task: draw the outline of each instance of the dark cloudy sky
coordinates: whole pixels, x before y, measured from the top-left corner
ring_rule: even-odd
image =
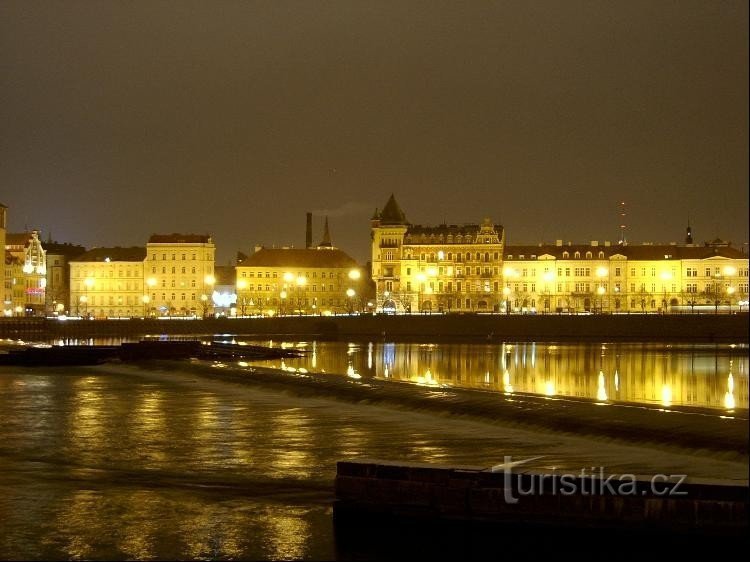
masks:
[[[51,1],[0,1],[0,200],[10,207],[11,228],[37,227],[59,239],[91,245],[141,245],[151,232],[211,232],[223,261],[256,243],[303,245],[305,211],[329,212],[334,242],[362,260],[368,256],[370,214],[394,192],[412,223],[469,222],[488,216],[505,224],[510,242],[617,240],[617,200],[627,201],[630,240],[680,241],[689,214],[699,240],[720,236],[740,244],[748,240],[748,5],[747,1],[678,0],[438,2],[391,1]]]

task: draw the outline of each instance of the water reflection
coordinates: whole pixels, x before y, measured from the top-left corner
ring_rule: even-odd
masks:
[[[676,346],[665,344],[577,344],[504,343],[495,345],[475,344],[427,344],[371,342],[364,344],[329,342],[296,343],[284,342],[312,352],[302,358],[259,362],[260,365],[293,369],[303,368],[313,372],[345,374],[353,378],[372,377],[432,386],[451,386],[488,389],[506,393],[531,393],[549,397],[578,397],[591,399],[603,404],[613,401],[667,406],[692,406],[728,410],[748,408],[748,362],[746,345],[694,345]],[[266,340],[259,343],[274,344]]]

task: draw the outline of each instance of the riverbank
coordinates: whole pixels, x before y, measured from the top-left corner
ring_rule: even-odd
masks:
[[[380,339],[393,341],[625,341],[714,342],[747,342],[750,328],[748,313],[708,315],[646,315],[634,314],[612,315],[513,315],[483,314],[384,315],[338,316],[333,317],[307,316],[301,317],[181,319],[68,320],[26,318],[0,318],[0,337],[43,340],[116,336],[129,337],[160,334],[170,335],[235,334],[264,337],[278,336],[323,339]]]

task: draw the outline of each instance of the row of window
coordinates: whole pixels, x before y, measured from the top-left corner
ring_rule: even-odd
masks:
[[[115,270],[111,267],[95,267],[91,269],[86,270],[74,268],[71,271],[71,277],[76,277],[101,278],[105,277],[114,278]],[[139,268],[134,270],[128,269],[121,269],[116,271],[119,274],[116,276],[122,278],[127,277],[142,277],[142,272]]]
[[[499,243],[497,236],[486,236],[478,235],[474,237],[471,235],[463,235],[459,234],[455,236],[451,234],[445,235],[441,234],[437,235],[431,234],[429,235],[424,234],[420,235],[408,235],[404,237],[404,245],[413,244],[469,244],[473,243],[482,244],[488,244]],[[386,243],[397,243],[399,239],[382,239]]]
[[[472,252],[460,253],[447,252],[437,251],[439,252],[423,253],[419,254],[420,261],[434,262],[445,260],[447,261],[466,262],[472,261]],[[475,252],[473,261],[482,262],[498,261],[501,258],[499,252],[489,253],[491,252]],[[415,254],[408,251],[405,254],[405,259],[414,259]]]
[[[286,284],[280,288],[278,284],[256,284],[258,285],[250,284],[246,287],[249,292],[258,291],[267,291],[265,292],[277,291],[286,288]],[[317,293],[318,289],[322,292],[328,291],[331,292],[335,291],[334,285],[330,284],[326,290],[326,284],[321,284],[319,288],[317,284],[305,286],[304,291],[310,290]],[[293,284],[289,290],[295,292],[296,288]]]
[[[180,268],[180,274],[187,274],[187,268],[184,266]],[[196,274],[196,268],[197,267],[193,266],[189,269],[191,274]],[[167,267],[161,267],[161,274],[167,274]],[[171,267],[171,274],[177,274],[177,267]],[[157,273],[157,267],[153,266],[151,270],[152,275]],[[210,273],[210,267],[206,271]]]
[[[151,261],[157,261],[157,253],[151,252]],[[171,253],[171,261],[177,261],[178,254],[175,253]],[[209,261],[213,260],[211,253],[207,253],[204,259]],[[161,261],[166,261],[168,254],[166,253],[161,253]],[[187,253],[179,254],[181,256],[181,260],[183,261],[187,260]],[[197,254],[192,252],[191,256],[191,260],[197,260]]]
[[[329,271],[331,272],[323,271],[319,273],[321,278],[329,278],[331,279],[344,277],[342,272]],[[279,272],[275,271],[271,272],[267,271],[265,272],[257,272],[257,278],[271,278],[276,279],[280,277]],[[293,274],[293,277],[302,276],[308,278],[318,278],[318,271],[307,271],[303,273],[302,272]],[[250,271],[241,271],[240,276],[243,278],[256,278],[256,272]]]

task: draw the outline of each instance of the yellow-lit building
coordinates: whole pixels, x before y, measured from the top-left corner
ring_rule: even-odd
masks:
[[[43,243],[46,254],[46,286],[45,290],[47,315],[63,315],[69,313],[71,306],[70,299],[70,260],[83,254],[86,250],[81,246],[68,243],[60,243],[47,241]]]
[[[7,294],[10,288],[6,275],[6,259],[5,254],[7,223],[7,207],[0,203],[0,251],[2,251],[0,258],[0,304],[2,304],[2,314],[8,316],[12,315],[12,310],[10,307],[10,299]]]
[[[44,315],[46,307],[46,253],[39,238],[39,231],[35,230],[31,232],[5,234],[5,290],[4,315],[25,316]]]
[[[150,236],[147,246],[147,255],[145,267],[145,280],[147,289],[149,314],[159,316],[206,316],[213,313],[212,296],[216,282],[214,274],[215,258],[215,245],[209,235],[181,234],[155,235]]]
[[[503,272],[504,277],[503,290],[506,302],[512,312],[648,312],[689,311],[732,306],[747,311],[748,285],[748,257],[739,250],[717,240],[707,244],[615,244],[593,241],[585,245],[565,243],[559,240],[554,244],[526,245],[506,245]]]
[[[95,248],[70,260],[70,313],[77,316],[101,318],[108,317],[143,317],[146,306],[147,294],[144,290],[144,260],[147,252],[141,247],[126,248],[116,247],[114,248]]]
[[[327,221],[323,241],[316,247],[302,249],[290,248],[256,248],[255,252],[236,265],[237,315],[263,314],[268,315],[282,314],[339,314],[362,310],[366,304],[364,300],[365,274],[353,258],[331,244]]]
[[[372,255],[372,277],[375,282],[378,310],[400,312],[433,311],[499,311],[502,304],[502,267],[505,236],[503,227],[486,219],[480,224],[424,226],[410,224],[392,194],[382,211],[376,211],[371,221]]]

